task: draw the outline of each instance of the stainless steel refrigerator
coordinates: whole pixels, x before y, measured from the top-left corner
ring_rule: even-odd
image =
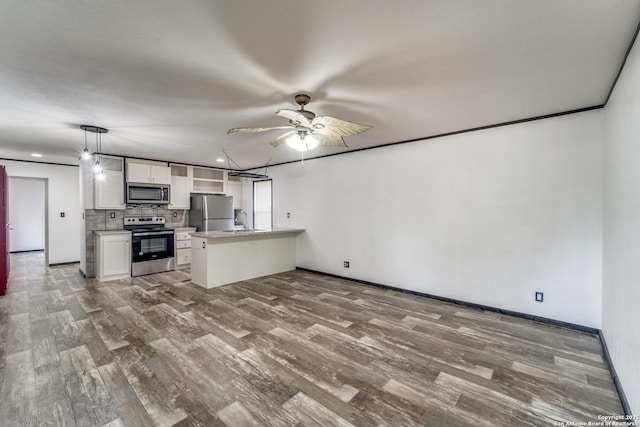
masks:
[[[234,230],[233,196],[209,195],[196,194],[190,196],[189,226],[193,227],[197,227],[197,231]]]

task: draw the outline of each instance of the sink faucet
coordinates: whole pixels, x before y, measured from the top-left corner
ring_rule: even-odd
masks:
[[[243,210],[241,210],[238,215],[244,214],[243,229],[246,230],[248,229],[248,223],[247,225],[248,217],[247,213]]]

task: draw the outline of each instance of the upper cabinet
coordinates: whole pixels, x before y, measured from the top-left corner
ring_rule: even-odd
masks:
[[[171,170],[171,203],[168,208],[175,209],[190,209],[190,202],[191,182],[189,176],[189,167],[184,165],[172,165],[170,166]]]
[[[92,165],[88,162],[82,162],[80,167],[83,204],[84,209],[125,209],[124,184],[124,158],[101,155],[100,160],[103,170],[101,177],[96,176],[92,171]]]
[[[209,194],[224,194],[228,192],[227,183],[227,171],[210,168],[194,166],[189,166],[177,164],[170,164],[171,177],[171,204],[168,206],[172,209],[190,209],[190,193]]]
[[[167,206],[171,209],[190,209],[190,193],[211,194],[225,194],[234,195],[234,207],[240,207],[241,198],[241,189],[239,181],[232,183],[229,189],[227,185],[228,176],[227,171],[218,169],[178,164],[169,164],[164,162],[127,159],[120,157],[102,155],[101,160],[104,172],[101,179],[97,179],[92,172],[92,162],[82,162],[80,167],[81,179],[81,192],[84,209],[125,209],[125,183],[159,184],[171,186],[171,203]]]
[[[219,194],[226,194],[227,171],[216,169],[192,166],[191,168],[192,176],[192,192],[196,193]]]
[[[132,183],[145,183],[162,184],[171,185],[171,170],[167,162],[161,162],[147,161],[135,159],[127,159],[126,163],[127,167],[127,182]]]

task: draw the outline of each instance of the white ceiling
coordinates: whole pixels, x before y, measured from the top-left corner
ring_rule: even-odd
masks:
[[[42,161],[76,164],[85,137],[78,125],[89,124],[111,129],[103,138],[103,152],[213,166],[224,150],[244,168],[299,159],[299,154],[284,146],[274,149],[268,143],[279,131],[257,134],[225,134],[230,127],[287,124],[273,113],[279,108],[294,108],[293,95],[304,90],[313,97],[307,110],[373,126],[367,133],[346,138],[350,150],[603,104],[640,20],[640,0],[365,0],[272,0],[268,1],[154,0],[39,0],[3,0],[0,4],[0,157],[29,160],[31,151],[44,154]],[[322,147],[308,154],[314,156],[340,152],[347,149]]]

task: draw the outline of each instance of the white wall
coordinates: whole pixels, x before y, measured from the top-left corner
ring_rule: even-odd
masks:
[[[305,227],[307,232],[298,238],[298,266],[316,270],[598,328],[601,323],[602,196],[603,110],[588,112],[453,136],[320,159],[269,168],[269,174],[273,179],[274,227]],[[544,291],[545,302],[534,303],[534,291]],[[343,260],[350,260],[351,268],[342,268]]]
[[[632,410],[636,416],[640,414],[640,264],[640,56],[640,48],[636,42],[605,111],[605,145],[604,184],[605,195],[604,224],[603,301],[603,316],[602,329],[616,370]]]
[[[79,176],[78,167],[5,160],[0,160],[0,164],[5,165],[9,176],[16,177],[46,178],[48,182],[48,255],[50,264],[80,261],[80,234],[82,226],[79,204]],[[60,217],[60,212],[65,212],[65,218]]]
[[[11,223],[10,240],[10,248],[11,252],[38,250],[43,250],[45,247],[45,180],[37,179],[15,178],[9,178],[9,222]]]

